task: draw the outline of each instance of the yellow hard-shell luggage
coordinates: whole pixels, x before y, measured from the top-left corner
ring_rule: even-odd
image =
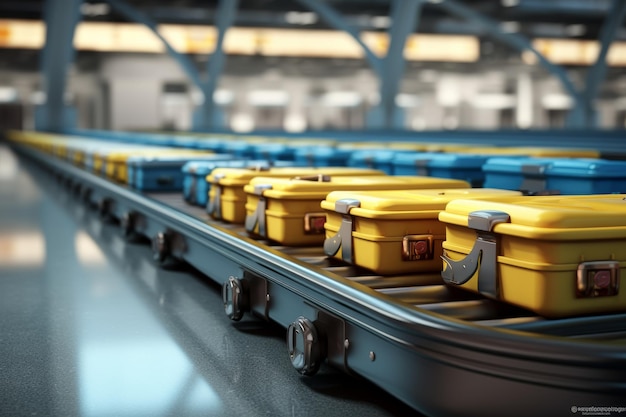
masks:
[[[443,244],[444,252],[444,267],[442,273],[445,282],[500,300],[527,308],[547,317],[556,317],[626,310],[626,293],[620,285],[626,266],[626,195],[607,195],[518,197],[489,201],[453,200],[439,216],[440,221],[446,223],[446,239]]]
[[[334,177],[339,176],[360,176],[385,175],[382,171],[370,169],[339,167],[280,167],[274,168],[260,167],[252,168],[218,168],[214,170],[206,178],[210,186],[209,199],[207,211],[213,218],[233,223],[244,223],[246,215],[246,195],[244,188],[252,179],[259,176],[283,178],[289,178],[302,176],[329,175]]]
[[[321,203],[331,191],[364,190],[395,190],[441,188],[466,188],[470,186],[467,182],[459,180],[412,176],[378,176],[360,177],[320,177],[318,181],[278,178],[257,177],[244,188],[248,196],[246,207],[247,212],[246,229],[251,235],[269,239],[287,246],[308,245],[321,245],[324,241],[324,224],[326,220],[326,214],[321,208]]]
[[[341,259],[349,263],[366,268],[382,275],[441,271],[442,263],[441,259],[442,251],[441,245],[445,238],[445,225],[438,221],[438,215],[450,201],[460,198],[487,198],[497,196],[514,196],[522,194],[516,191],[493,189],[464,188],[460,189],[419,189],[392,191],[332,191],[321,204],[327,215],[324,249],[326,255]]]

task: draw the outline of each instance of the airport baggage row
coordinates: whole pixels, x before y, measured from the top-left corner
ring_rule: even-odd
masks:
[[[281,324],[286,330],[286,355],[298,372],[312,377],[323,363],[366,379],[426,415],[490,415],[565,414],[574,405],[618,404],[626,395],[626,296],[621,284],[626,267],[626,161],[604,158],[602,150],[562,147],[530,147],[483,143],[376,142],[311,138],[290,139],[255,136],[204,135],[118,134],[63,135],[11,130],[4,136],[21,155],[39,162],[65,182],[108,221],[118,222],[123,235],[149,241],[157,263],[187,262],[221,286],[226,317],[236,321],[249,314]]]

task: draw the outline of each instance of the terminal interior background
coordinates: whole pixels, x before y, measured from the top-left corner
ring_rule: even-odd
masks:
[[[357,43],[296,1],[278,0],[249,0],[240,2],[234,25],[225,41],[226,62],[213,97],[221,110],[220,127],[238,132],[265,130],[356,130],[368,127],[368,114],[379,100],[379,81]],[[396,100],[401,115],[397,127],[418,132],[425,130],[562,128],[573,101],[556,78],[527,53],[521,53],[486,34],[477,26],[432,8],[427,2],[422,11],[415,36],[407,41],[406,66]],[[76,109],[75,127],[120,130],[190,130],[193,126],[193,116],[204,98],[147,27],[126,20],[106,3],[85,2],[81,8],[81,20],[74,42],[77,52],[68,77],[65,102]],[[490,0],[465,3],[499,24],[503,31],[526,36],[549,60],[564,67],[576,86],[584,87],[586,75],[598,51],[598,35],[611,2],[582,0],[543,2],[532,0]],[[43,43],[42,2],[38,0],[3,1],[0,5],[0,116],[3,127],[35,128],[35,108],[45,102],[40,72],[40,49]],[[188,53],[200,72],[204,72],[215,41],[215,2],[185,0],[135,1],[128,2],[158,22],[165,37],[182,52]],[[596,128],[624,128],[626,121],[626,43],[626,29],[617,31],[608,59],[606,78],[595,101],[597,113]],[[363,31],[362,36],[375,53],[381,54],[388,42],[389,2],[376,0],[329,1],[349,24]]]

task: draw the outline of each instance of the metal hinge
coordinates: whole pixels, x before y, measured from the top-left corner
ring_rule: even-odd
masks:
[[[267,238],[266,218],[267,200],[263,195],[264,190],[272,189],[272,185],[268,184],[262,184],[258,185],[255,185],[253,193],[259,197],[255,211],[251,215],[247,215],[245,221],[245,228],[247,232],[252,233],[264,238]],[[258,224],[258,229],[256,232],[255,230]]]
[[[207,207],[207,211],[209,215],[218,220],[222,218],[221,205],[222,186],[218,182],[226,176],[223,174],[217,174],[213,176],[213,181],[211,186],[213,190],[213,196],[209,201]]]
[[[353,229],[353,218],[349,213],[351,208],[360,207],[360,201],[355,199],[342,199],[335,202],[335,211],[343,215],[340,227],[337,234],[331,237],[326,239],[323,246],[325,254],[329,256],[333,256],[339,251],[340,247],[342,251],[342,259],[347,262],[353,263],[352,233]]]
[[[478,271],[478,291],[483,294],[497,299],[499,294],[497,266],[498,246],[498,236],[492,231],[496,224],[510,222],[509,214],[499,211],[484,210],[470,213],[468,217],[468,227],[475,230],[477,234],[475,245],[467,256],[459,261],[454,261],[445,254],[442,256],[445,266],[441,274],[444,281],[449,284],[460,285],[468,281]]]

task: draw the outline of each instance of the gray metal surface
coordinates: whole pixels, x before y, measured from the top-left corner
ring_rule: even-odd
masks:
[[[284,329],[248,316],[234,325],[223,313],[220,287],[188,266],[162,270],[155,265],[149,245],[125,241],[118,225],[108,224],[46,171],[23,165],[28,164],[0,144],[0,373],[0,416],[190,416],[194,415],[245,416],[368,416],[415,415],[415,411],[371,384],[325,366],[315,378],[302,377],[294,371],[287,355]]]

